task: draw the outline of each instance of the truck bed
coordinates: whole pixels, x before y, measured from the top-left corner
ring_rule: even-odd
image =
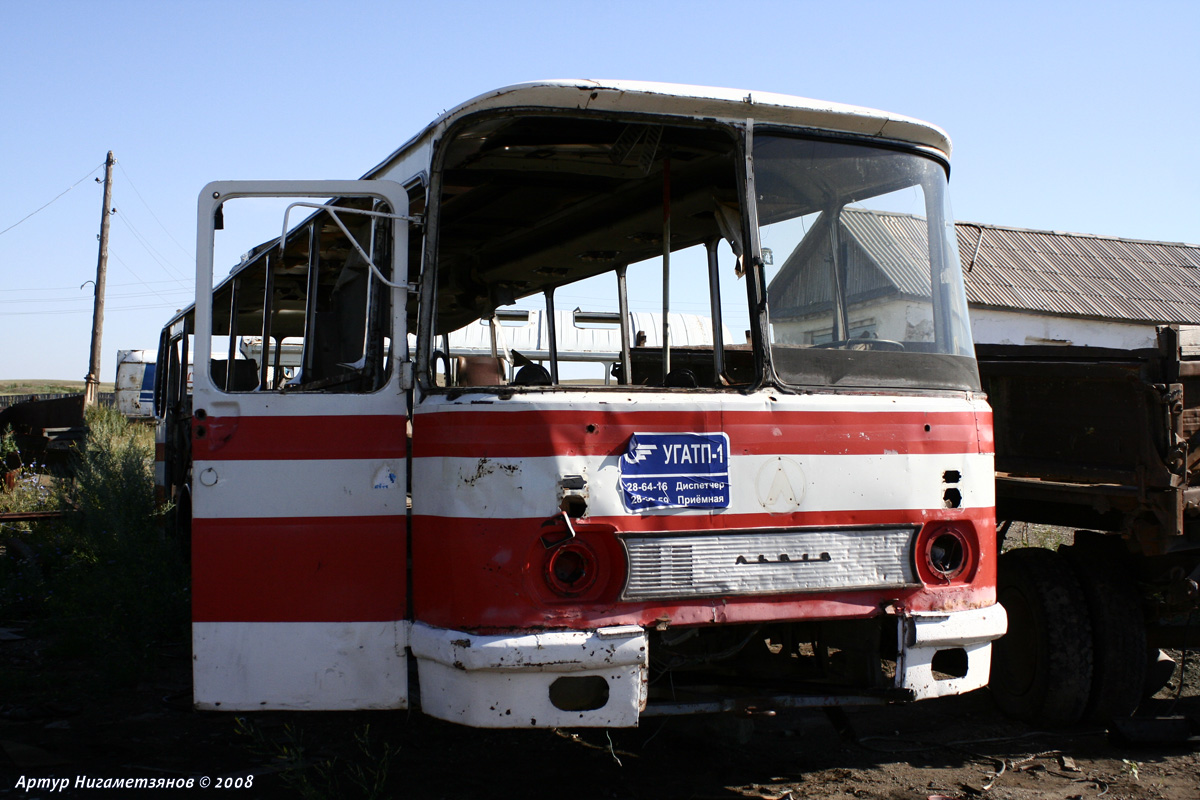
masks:
[[[982,382],[994,411],[997,482],[997,518],[1121,533],[1135,550],[1155,555],[1200,545],[1200,473],[1193,472],[1200,457],[1200,440],[1192,442],[1200,428],[1200,328],[1160,327],[1158,348],[1123,350],[1068,346],[976,345]]]

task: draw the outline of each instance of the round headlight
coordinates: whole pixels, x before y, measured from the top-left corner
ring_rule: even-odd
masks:
[[[973,533],[959,524],[941,523],[924,532],[918,551],[918,566],[923,581],[928,584],[947,583],[958,580],[969,580],[973,574],[976,557]]]
[[[599,570],[597,558],[588,546],[576,539],[548,550],[546,557],[544,575],[548,586],[557,593],[566,596],[577,595],[586,591],[595,583]]]

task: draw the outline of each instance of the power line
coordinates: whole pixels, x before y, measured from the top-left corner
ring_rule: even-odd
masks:
[[[106,165],[101,164],[85,175],[47,203],[37,209],[3,230],[0,230],[0,236],[5,234],[46,208],[53,203],[69,192],[97,171]]]
[[[179,270],[174,267],[155,249],[150,245],[148,241],[125,215],[117,215],[118,219],[124,224],[151,257],[167,274],[175,274],[177,282],[184,286],[188,285],[186,278]]]
[[[79,286],[63,286],[59,287],[8,288],[0,288],[0,292],[37,292],[60,291],[70,291],[74,292],[79,290]],[[109,284],[109,286],[116,287],[139,286],[143,285],[169,283],[178,285],[179,280],[174,278],[155,281],[145,281],[134,283],[127,283]],[[185,287],[178,291],[191,291],[190,287]]]
[[[0,300],[0,304],[5,305],[51,304],[56,303],[66,304],[87,302],[92,304],[93,296],[90,294],[72,298],[37,298],[17,300]],[[108,293],[108,297],[116,299],[137,298],[154,296],[166,302],[171,302],[163,295],[151,289],[150,291],[142,292],[116,293]],[[183,290],[175,290],[191,300],[192,294]]]
[[[128,182],[130,186],[146,208],[158,223],[164,232],[189,259],[192,258],[192,254],[180,244],[163,224],[143,197],[129,175],[124,169],[122,163],[118,160],[117,165],[121,170]]]
[[[20,316],[29,315],[44,316],[92,313],[91,307],[81,309],[65,309],[46,311],[0,311],[0,316]],[[168,307],[182,308],[184,305],[169,302],[165,300],[161,303],[111,308],[106,308],[106,313],[112,311],[123,311],[157,309]]]
[[[125,262],[114,252],[113,257],[127,269],[136,278],[140,281],[142,281],[141,277]],[[164,297],[143,281],[143,284],[147,289],[161,300],[168,302]]]

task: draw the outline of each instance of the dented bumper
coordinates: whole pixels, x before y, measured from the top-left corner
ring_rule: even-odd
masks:
[[[639,626],[618,626],[589,631],[559,631],[512,635],[476,635],[415,623],[410,644],[417,662],[422,710],[430,716],[475,727],[634,727],[645,704],[648,649],[646,633]]]
[[[997,603],[984,608],[942,613],[936,612],[911,613],[901,619],[899,649],[896,674],[896,687],[910,691],[917,700],[964,693],[986,686],[990,678],[991,644],[1007,631],[1007,617],[1003,606]]]
[[[430,716],[474,727],[635,727],[641,715],[705,713],[740,709],[744,703],[713,700],[647,707],[648,635],[636,624],[585,631],[556,631],[509,635],[478,635],[415,623],[409,640],[418,668],[421,709]],[[991,643],[1007,630],[1005,610],[998,604],[986,608],[943,613],[910,613],[898,619],[899,643],[894,688],[865,695],[848,688],[844,696],[775,695],[769,692],[755,698],[754,706],[783,708],[887,702],[902,699],[921,699],[958,694],[986,686],[989,678]]]

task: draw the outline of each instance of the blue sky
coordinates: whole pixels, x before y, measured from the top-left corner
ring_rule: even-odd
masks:
[[[0,266],[0,378],[82,379],[87,370],[91,316],[91,279],[95,277],[102,187],[94,181],[110,148],[117,158],[101,378],[112,381],[117,349],[154,348],[161,325],[191,298],[197,192],[209,180],[241,178],[347,178],[361,175],[443,111],[492,88],[539,78],[616,78],[677,82],[786,93],[879,108],[928,120],[947,129],[955,143],[951,187],[958,220],[1200,244],[1200,46],[1200,2],[802,2],[578,2],[356,2],[177,0],[127,2],[0,0],[0,151],[5,155],[0,210]]]

